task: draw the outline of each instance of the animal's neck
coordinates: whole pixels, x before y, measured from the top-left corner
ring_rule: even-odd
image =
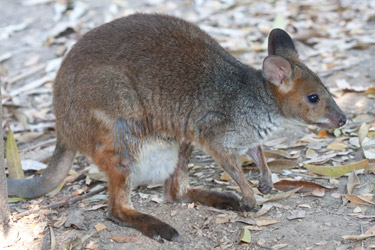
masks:
[[[236,120],[239,124],[239,126],[247,128],[254,133],[254,136],[261,140],[265,139],[272,132],[278,128],[283,119],[283,117],[279,108],[276,98],[273,93],[269,82],[265,81],[262,72],[249,69],[244,76],[242,81],[244,82],[241,89],[239,91],[235,106]]]

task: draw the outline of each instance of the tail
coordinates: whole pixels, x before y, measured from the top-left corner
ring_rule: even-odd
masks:
[[[68,149],[61,145],[62,144],[57,143],[51,160],[46,170],[42,174],[31,179],[19,179],[9,178],[7,179],[8,189],[8,193],[21,197],[28,198],[35,198],[43,195],[55,189],[59,184],[63,182],[69,171],[73,163],[76,153],[76,151]]]

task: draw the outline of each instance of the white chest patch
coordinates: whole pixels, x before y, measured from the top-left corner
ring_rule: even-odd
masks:
[[[132,174],[132,186],[135,187],[141,185],[162,183],[164,181],[173,173],[177,165],[178,157],[178,144],[174,142],[170,142],[162,140],[154,139],[143,143],[140,148],[140,152],[133,169]]]

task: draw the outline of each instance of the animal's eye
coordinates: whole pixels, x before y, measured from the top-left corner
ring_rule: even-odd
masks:
[[[318,95],[314,94],[312,94],[308,96],[308,98],[309,102],[315,104],[319,102],[319,99]]]

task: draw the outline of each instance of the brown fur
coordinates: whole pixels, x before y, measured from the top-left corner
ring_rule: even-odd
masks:
[[[317,76],[299,61],[293,42],[286,32],[277,29],[271,32],[269,40],[269,56],[264,61],[263,71],[253,69],[239,62],[196,26],[177,18],[159,15],[135,14],[103,25],[87,33],[73,48],[65,58],[57,75],[54,87],[54,106],[56,114],[57,143],[53,159],[43,177],[27,180],[9,179],[8,186],[10,193],[27,197],[37,197],[55,188],[58,182],[49,180],[50,175],[64,176],[69,170],[76,151],[89,155],[108,178],[109,206],[110,218],[125,225],[133,227],[150,237],[160,241],[178,239],[178,233],[173,227],[151,216],[134,210],[129,197],[133,184],[144,181],[150,176],[163,179],[166,201],[192,201],[219,208],[249,211],[255,207],[256,202],[252,188],[242,172],[238,156],[246,153],[253,158],[260,170],[261,175],[258,189],[267,194],[272,188],[271,174],[266,163],[261,144],[273,130],[278,128],[283,119],[294,119],[327,127],[337,127],[345,123],[345,117]],[[190,188],[188,181],[187,166],[193,147],[198,146],[213,157],[241,188],[242,200],[234,194]],[[309,103],[307,96],[318,93],[321,101],[315,104]]]

